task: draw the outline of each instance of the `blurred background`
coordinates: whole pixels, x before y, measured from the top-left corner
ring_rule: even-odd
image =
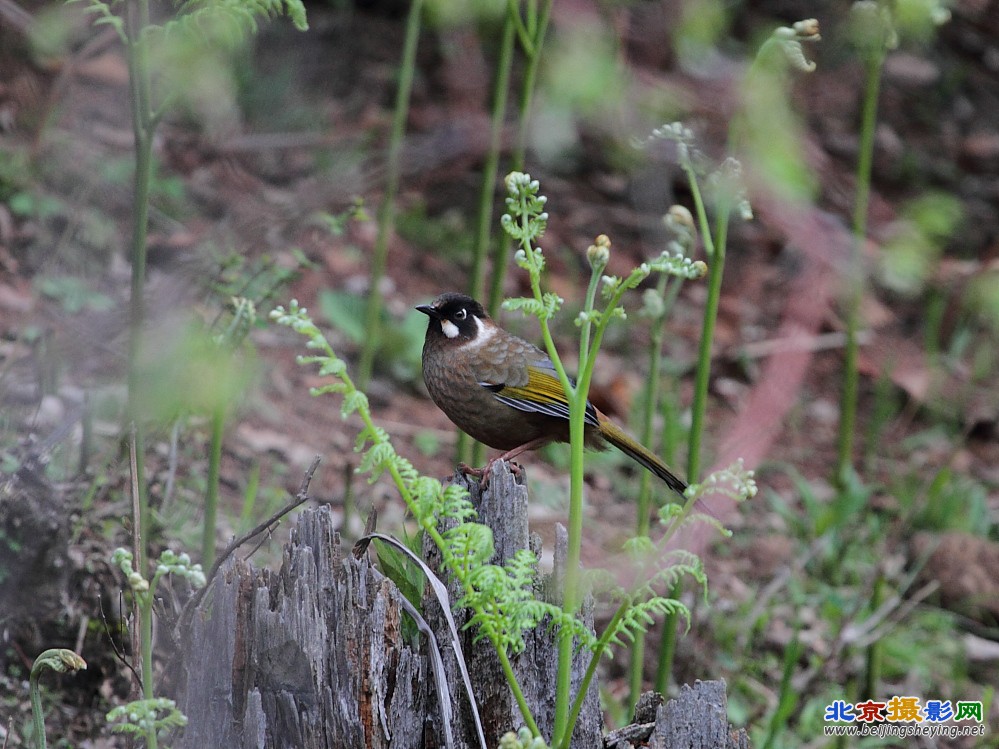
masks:
[[[729,684],[729,720],[764,747],[832,746],[821,733],[826,705],[897,696],[984,703],[985,738],[851,741],[840,746],[999,746],[999,709],[992,698],[999,666],[999,347],[999,1],[955,0],[947,15],[925,0],[900,1],[867,17],[846,1],[566,0],[520,6],[516,28],[504,1],[429,0],[416,9],[400,0],[311,3],[302,31],[276,5],[249,19],[201,16],[194,31],[177,20],[217,6],[153,4],[148,21],[149,187],[144,319],[137,349],[128,322],[137,212],[132,94],[136,70],[121,41],[141,22],[135,0],[110,5],[0,0],[0,731],[8,748],[28,745],[26,672],[44,647],[74,647],[91,665],[84,674],[56,679],[47,699],[49,736],[65,736],[65,746],[113,746],[104,713],[129,697],[130,673],[118,657],[121,576],[108,562],[112,548],[130,543],[129,458],[123,432],[131,409],[144,423],[151,548],[203,549],[206,494],[219,494],[209,536],[219,548],[284,505],[315,454],[324,458],[311,492],[332,507],[348,541],[360,534],[370,507],[387,533],[407,522],[392,485],[354,476],[356,421],[341,421],[337,400],[308,396],[323,379],[294,363],[302,342],[265,321],[271,307],[298,298],[365,386],[375,418],[415,467],[438,478],[452,473],[459,433],[427,398],[419,368],[426,318],[412,309],[446,290],[474,290],[479,298],[526,295],[530,288],[499,228],[505,174],[516,166],[538,178],[548,199],[547,286],[566,300],[554,330],[563,351],[571,352],[589,273],[585,250],[599,233],[612,238],[609,273],[622,274],[670,246],[663,216],[672,204],[695,205],[675,143],[648,138],[656,127],[679,120],[694,134],[695,162],[709,171],[730,154],[739,156],[753,219],[732,215],[714,337],[702,466],[726,465],[740,456],[756,471],[761,493],[739,506],[719,501],[711,512],[734,533],[703,545],[710,595],[684,591],[694,620],[678,638],[671,673],[656,675],[662,631],[651,631],[641,675],[645,687],[721,678]],[[655,443],[682,469],[708,284],[687,282],[665,323]],[[630,320],[609,330],[590,397],[636,434],[645,412],[651,326],[638,293],[626,300]],[[639,473],[618,454],[599,453],[589,461],[585,558],[596,564],[633,533]],[[526,459],[532,498],[532,525],[548,543],[566,514],[568,450],[554,446]],[[775,29],[816,18],[821,36],[798,49],[807,64],[759,72],[759,50]],[[628,723],[628,652],[608,663],[602,687],[608,725]],[[844,464],[841,395],[850,369],[859,373],[857,409]],[[869,193],[862,173],[866,96],[875,96]],[[540,343],[537,324],[512,312],[500,317],[507,328]],[[279,564],[281,529],[255,552],[255,565]],[[416,44],[412,64],[404,64],[407,30]],[[892,28],[870,37],[883,10]],[[852,329],[860,349],[846,355]]]

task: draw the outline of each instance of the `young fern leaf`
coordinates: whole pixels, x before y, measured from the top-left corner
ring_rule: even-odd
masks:
[[[578,653],[584,650],[595,651],[598,644],[598,639],[594,633],[579,617],[568,615],[561,607],[537,601],[541,615],[538,619],[539,623],[546,616],[551,618],[546,628],[550,632],[570,633],[575,643],[574,653]]]
[[[681,601],[661,596],[657,596],[646,601],[632,602],[621,617],[617,619],[612,629],[604,633],[604,637],[611,645],[622,646],[633,641],[640,635],[644,635],[656,620],[656,616],[674,615],[683,616],[689,629],[691,615],[689,610]]]
[[[100,25],[107,25],[113,28],[123,43],[128,44],[129,42],[125,28],[123,19],[112,11],[111,4],[107,3],[102,0],[67,0],[67,4],[72,3],[86,3],[87,5],[83,12],[98,16],[93,23],[95,26]]]
[[[136,735],[182,727],[187,724],[187,718],[180,711],[173,700],[162,698],[151,698],[131,702],[114,708],[106,714],[106,720],[110,723],[112,732]]]
[[[491,529],[481,524],[464,522],[446,531],[443,535],[446,546],[444,552],[451,566],[464,572],[462,579],[466,578],[471,585],[475,585],[475,576],[494,554],[494,545]]]
[[[307,31],[308,27],[305,7],[301,0],[188,0],[178,3],[179,18],[187,18],[205,12],[226,13],[240,17],[243,23],[251,24],[251,30],[256,31],[256,21],[272,19],[284,15],[288,16],[299,31]]]
[[[544,314],[545,307],[542,303],[532,298],[511,298],[503,301],[502,306],[504,310],[511,311],[520,311],[528,315],[538,317]]]

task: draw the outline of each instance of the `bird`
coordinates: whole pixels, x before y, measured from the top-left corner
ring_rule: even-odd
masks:
[[[561,381],[549,356],[533,344],[506,331],[491,318],[479,302],[464,293],[444,292],[431,303],[415,307],[429,318],[422,354],[423,377],[431,398],[456,426],[474,439],[504,453],[477,471],[462,465],[464,472],[488,477],[488,468],[497,460],[509,461],[526,451],[534,450],[553,442],[570,442],[569,405]],[[682,496],[688,486],[657,455],[630,436],[587,400],[584,419],[585,442],[587,447],[599,449],[612,445],[665,482],[668,487]]]

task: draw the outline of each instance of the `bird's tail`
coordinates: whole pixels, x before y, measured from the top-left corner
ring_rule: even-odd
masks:
[[[670,489],[683,496],[688,484],[675,475],[663,460],[626,433],[603,414],[598,412],[599,432],[604,439],[611,444],[664,481]]]

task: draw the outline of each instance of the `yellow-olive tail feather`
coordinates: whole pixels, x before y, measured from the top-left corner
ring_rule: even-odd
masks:
[[[687,487],[687,483],[675,475],[667,465],[658,456],[631,437],[604,415],[598,412],[600,434],[605,440],[654,474],[666,483],[668,487],[682,496]]]

